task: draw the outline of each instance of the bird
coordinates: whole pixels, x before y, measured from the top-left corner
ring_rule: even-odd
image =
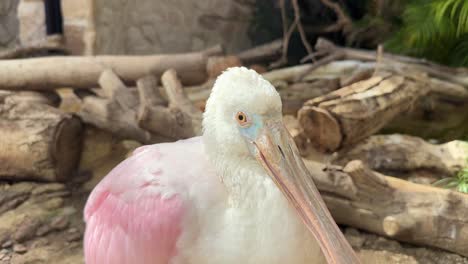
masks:
[[[90,264],[170,264],[219,264],[244,263],[248,264],[321,263],[360,263],[358,258],[333,220],[311,177],[304,164],[291,136],[283,123],[281,98],[275,88],[256,71],[242,67],[233,67],[224,71],[216,80],[206,104],[202,122],[203,130],[200,136],[168,143],[160,143],[138,147],[130,156],[115,167],[92,190],[86,202],[84,213],[85,228],[84,243],[85,263]]]

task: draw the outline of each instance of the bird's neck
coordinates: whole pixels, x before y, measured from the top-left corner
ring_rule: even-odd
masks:
[[[204,135],[204,139],[205,151],[219,178],[225,187],[229,197],[229,201],[230,205],[236,207],[255,206],[255,202],[259,200],[265,191],[272,193],[271,189],[277,189],[277,188],[258,161],[247,152],[237,151],[231,151],[234,146],[229,147],[216,144]]]

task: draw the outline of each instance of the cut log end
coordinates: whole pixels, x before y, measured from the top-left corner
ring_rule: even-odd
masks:
[[[71,116],[62,120],[58,125],[55,133],[53,142],[55,143],[52,150],[52,157],[55,161],[57,167],[56,172],[56,179],[59,181],[63,181],[69,178],[73,171],[73,169],[77,167],[81,153],[82,125],[79,119],[73,116]]]
[[[325,152],[332,152],[339,148],[342,140],[342,136],[338,122],[327,110],[320,108],[312,106],[304,106],[299,112],[299,120],[303,127],[305,132],[313,145],[319,150]]]
[[[394,215],[396,216],[391,215],[384,218],[382,226],[384,232],[387,236],[392,237],[399,235],[401,235],[406,231],[410,230],[415,227],[414,226],[415,222],[413,218],[409,217],[409,215],[405,214],[401,215]]]

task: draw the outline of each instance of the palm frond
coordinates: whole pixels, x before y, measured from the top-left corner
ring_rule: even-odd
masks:
[[[468,66],[468,59],[466,55],[468,52],[468,1],[464,0],[411,0],[406,6],[402,15],[402,26],[398,32],[386,43],[386,47],[392,51],[425,58],[450,65],[463,66]]]

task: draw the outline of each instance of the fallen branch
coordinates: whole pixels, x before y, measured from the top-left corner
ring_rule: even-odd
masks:
[[[208,56],[206,51],[181,54],[141,56],[106,56],[84,57],[62,56],[43,58],[37,58],[17,60],[0,60],[0,89],[13,90],[49,90],[58,88],[69,87],[81,89],[89,89],[97,86],[99,77],[104,70],[111,69],[127,84],[134,84],[138,79],[150,74],[157,76],[161,76],[164,71],[170,68],[174,68],[179,73],[181,80],[184,84],[198,84],[203,82],[207,79],[206,66]],[[212,55],[215,51],[209,50],[208,53]]]
[[[135,121],[137,98],[132,95],[129,90],[112,70],[105,70],[101,75],[99,82],[103,90],[106,97],[102,98],[91,96],[84,97],[81,110],[79,114],[83,121],[97,127],[115,134],[123,138],[133,139],[143,143],[148,143],[155,142],[159,139],[147,131],[139,127]],[[126,98],[131,98],[127,103]]]
[[[298,4],[298,0],[292,0],[292,3],[294,11],[295,21],[296,21],[299,34],[300,34],[301,40],[307,52],[307,54],[312,54],[313,52],[313,50],[307,39],[306,34],[303,28],[302,24],[300,20],[300,9]]]
[[[167,102],[163,98],[157,86],[157,78],[153,76],[146,76],[137,81],[137,89],[129,89],[112,70],[105,70],[100,77],[99,82],[102,88],[101,97],[91,94],[83,95],[83,101],[82,108],[79,114],[85,122],[112,133],[122,138],[136,140],[145,144],[168,141],[195,136],[201,132],[201,112],[193,106],[185,94],[174,70],[169,70],[164,73],[162,79],[164,87],[164,94],[168,99],[170,107],[166,107]]]
[[[339,4],[334,2],[331,0],[320,0],[322,4],[328,7],[334,11],[337,17],[337,21],[333,24],[328,26],[321,30],[323,32],[330,32],[343,31],[344,34],[348,33],[351,29],[353,24],[351,18],[349,18]]]
[[[244,65],[249,65],[266,61],[274,59],[280,56],[283,44],[283,40],[279,39],[247,50],[246,50],[236,55],[241,60]]]
[[[138,122],[139,126],[151,132],[160,134],[168,137],[179,138],[188,138],[200,134],[201,130],[201,112],[193,106],[187,98],[183,90],[174,70],[168,70],[163,75],[162,79],[166,94],[169,99],[169,108],[157,105],[150,101],[155,101],[157,88],[155,77],[149,77],[138,82],[138,86],[140,97],[140,108],[138,114]]]
[[[162,83],[167,95],[169,103],[169,107],[174,108],[178,108],[184,113],[191,117],[194,131],[196,134],[200,134],[201,132],[202,112],[193,105],[190,100],[186,96],[181,83],[178,78],[177,73],[173,69],[169,69],[163,74],[161,78]]]
[[[287,63],[287,55],[289,46],[289,42],[292,34],[297,25],[298,20],[294,19],[290,26],[288,27],[287,23],[287,19],[285,7],[285,0],[280,0],[280,6],[282,21],[283,33],[282,54],[280,58],[276,61],[272,63],[271,62],[270,68],[276,68],[281,66]]]
[[[381,60],[381,65],[387,70],[398,70],[400,74],[408,71],[414,73],[414,72],[425,73],[430,77],[451,82],[468,88],[468,78],[466,77],[468,73],[468,69],[460,68],[453,68],[441,65],[420,59],[386,53],[382,53]],[[319,38],[316,43],[315,48],[320,55],[325,60],[330,57],[334,60],[346,60],[377,61],[378,57],[379,57],[376,51],[364,50],[338,46],[331,42],[323,38]],[[303,78],[308,75],[306,73],[301,77]],[[311,66],[310,72],[315,68]]]

